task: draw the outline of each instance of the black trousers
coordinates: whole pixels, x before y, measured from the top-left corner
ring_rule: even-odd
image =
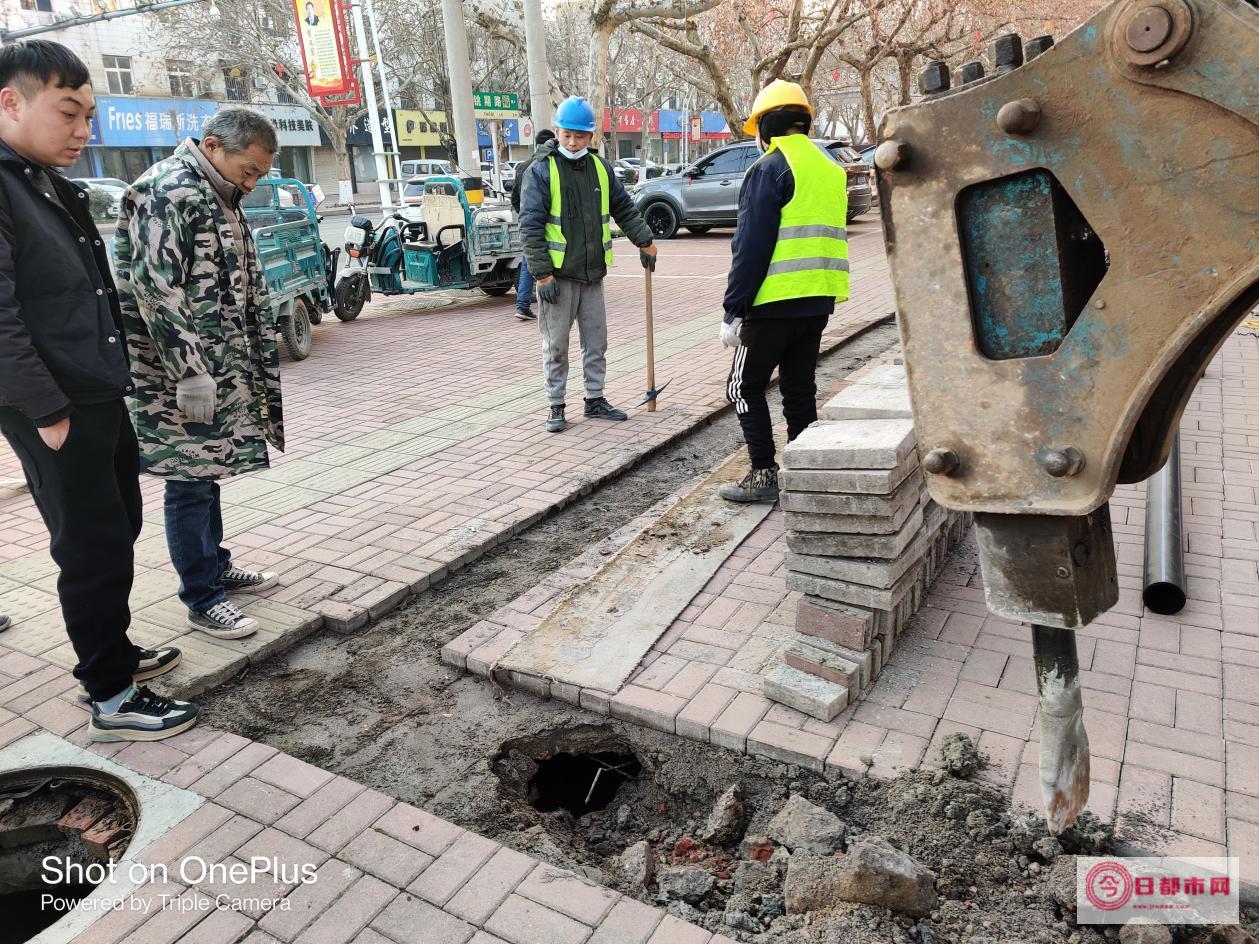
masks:
[[[74,673],[94,701],[105,700],[126,689],[137,666],[139,649],[126,636],[131,617],[128,601],[134,574],[134,544],[142,525],[138,446],[127,408],[121,399],[101,404],[75,406],[67,440],[58,452],[46,447],[31,421],[15,409],[0,407],[0,430],[20,459],[30,491],[50,534],[50,554],[59,567],[58,590],[65,626],[79,661]]]
[[[736,349],[727,385],[727,399],[734,404],[743,432],[753,470],[775,466],[775,447],[766,391],[774,369],[778,367],[783,408],[788,427],[788,442],[793,440],[817,419],[816,392],[816,368],[822,334],[829,319],[827,315],[809,317],[749,319],[743,322],[740,334],[743,346]]]

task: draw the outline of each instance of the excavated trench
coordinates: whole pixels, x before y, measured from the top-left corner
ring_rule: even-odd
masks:
[[[1073,853],[1095,853],[1109,846],[1108,831],[1088,821],[1057,844],[1044,843],[1044,822],[1011,814],[1002,795],[981,783],[926,771],[888,782],[871,779],[853,782],[639,728],[457,672],[439,662],[439,648],[695,477],[712,469],[741,445],[736,417],[727,413],[428,590],[380,622],[351,636],[321,633],[201,698],[210,722],[356,780],[530,855],[566,868],[737,940],[767,944],[858,944],[1059,942],[1083,944],[1117,938],[1117,932],[1075,927]],[[833,911],[789,915],[785,848],[769,836],[770,822],[796,797],[841,822],[842,848],[878,836],[936,874],[939,902],[915,919],[874,905],[842,903]],[[822,390],[897,342],[895,329],[889,324],[873,329],[822,360],[818,385]]]

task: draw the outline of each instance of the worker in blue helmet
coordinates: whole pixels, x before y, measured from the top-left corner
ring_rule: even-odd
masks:
[[[582,347],[585,388],[584,417],[617,421],[628,419],[624,412],[612,406],[605,397],[607,329],[602,282],[613,259],[611,223],[612,219],[639,250],[641,265],[654,271],[656,252],[650,231],[624,187],[605,160],[590,149],[596,127],[594,110],[587,100],[573,96],[559,104],[555,120],[557,140],[539,146],[523,185],[520,219],[528,268],[535,275],[540,303],[539,325],[543,339],[545,381],[550,407],[545,429],[557,433],[566,428],[565,404],[569,365],[569,344],[573,322],[577,323]]]

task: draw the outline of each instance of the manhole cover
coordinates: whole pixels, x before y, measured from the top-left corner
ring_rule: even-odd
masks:
[[[86,768],[47,767],[0,774],[0,913],[4,920],[3,939],[23,943],[54,923],[109,876],[110,864],[120,858],[133,836],[138,815],[138,802],[128,785],[110,775]]]

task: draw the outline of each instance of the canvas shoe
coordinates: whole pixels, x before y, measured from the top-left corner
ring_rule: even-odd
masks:
[[[190,627],[201,631],[215,638],[224,639],[237,639],[251,636],[256,632],[258,625],[257,621],[247,616],[231,602],[224,601],[203,612],[188,611],[187,623]]]
[[[744,503],[776,501],[779,496],[778,467],[774,465],[766,469],[753,469],[738,483],[729,483],[719,488],[719,493],[722,498],[730,501]]]
[[[226,593],[262,591],[273,586],[278,582],[278,575],[273,572],[258,572],[246,570],[233,566],[224,571],[220,576],[219,581]]]
[[[171,737],[189,729],[197,722],[201,710],[196,705],[159,696],[144,686],[133,686],[115,713],[104,713],[97,703],[93,703],[89,729],[89,739],[99,742],[136,741],[155,741]]]
[[[176,647],[164,647],[156,650],[140,649],[138,666],[133,676],[133,682],[147,681],[171,671],[179,664],[182,658],[182,652]],[[92,702],[86,689],[80,684],[78,692],[78,698],[80,702],[88,704]]]

